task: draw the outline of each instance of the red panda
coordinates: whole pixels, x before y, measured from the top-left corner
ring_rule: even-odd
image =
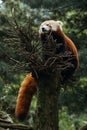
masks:
[[[34,78],[33,78],[31,73],[29,73],[25,78],[23,81],[19,90],[17,101],[15,111],[15,115],[18,119],[22,121],[23,120],[25,119],[28,113],[28,112],[32,98],[32,97],[36,91],[36,86],[37,84]]]
[[[67,37],[62,30],[62,25],[63,25],[61,21],[57,21],[49,20],[44,22],[43,22],[40,27],[39,31],[39,35],[42,41],[42,43],[43,45],[46,41],[47,43],[46,35],[50,35],[49,34],[51,31],[51,36],[52,34],[54,40],[55,40],[59,43],[63,43],[63,44],[62,48],[59,48],[56,53],[67,51],[69,50],[74,56],[75,57],[68,62],[71,62],[73,64],[73,68],[71,65],[68,69],[62,71],[61,73],[63,77],[64,80],[68,79],[75,71],[78,67],[79,63],[78,54],[77,50],[74,44],[70,39],[70,38]],[[27,75],[23,81],[19,90],[17,101],[16,107],[15,110],[15,114],[18,119],[23,120],[26,118],[30,105],[32,98],[32,97],[34,94],[35,93],[37,84],[35,79],[32,75],[31,73]]]
[[[72,65],[61,71],[61,76],[62,74],[63,81],[70,78],[78,67],[79,63],[79,61],[77,49],[75,45],[71,39],[65,35],[66,34],[62,31],[62,27],[63,23],[60,21],[49,20],[44,22],[43,22],[40,27],[39,32],[39,37],[41,38],[42,42],[42,44],[47,43],[47,35],[50,35],[48,34],[52,35],[53,39],[56,40],[57,43],[62,43],[62,46],[61,47],[57,49],[56,53],[65,52],[65,51],[69,52],[67,51],[71,52],[71,53],[73,57],[70,61],[69,59],[69,61]],[[67,60],[66,57],[65,60]]]

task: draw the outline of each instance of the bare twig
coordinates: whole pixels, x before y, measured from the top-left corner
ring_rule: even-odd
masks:
[[[12,124],[14,123],[11,124],[5,121],[5,123],[4,121],[2,122],[4,123],[0,122],[0,127],[5,128],[10,128],[16,130],[33,130],[33,128],[25,125],[19,124]]]
[[[15,70],[19,69],[23,69],[29,71],[33,71],[35,73],[36,77],[38,77],[38,73],[42,71],[45,73],[46,73],[46,70],[50,68],[55,71],[58,69],[63,70],[70,66],[70,61],[73,57],[71,53],[66,51],[62,53],[56,54],[56,49],[61,47],[60,46],[64,43],[57,43],[57,41],[53,39],[52,34],[51,36],[52,31],[47,37],[47,39],[46,43],[42,44],[39,40],[34,40],[39,38],[37,36],[35,33],[32,29],[30,25],[29,28],[24,27],[20,27],[15,18],[12,19],[14,19],[14,23],[12,29],[11,27],[11,31],[7,31],[9,37],[5,37],[4,40],[7,45],[6,47],[13,47],[15,50],[15,54],[17,54],[17,59],[14,58],[6,53],[4,54],[11,60],[15,63],[17,63],[13,66]],[[31,21],[29,19],[29,21],[31,25]],[[66,60],[63,59],[65,58]],[[29,23],[28,24],[29,26]]]

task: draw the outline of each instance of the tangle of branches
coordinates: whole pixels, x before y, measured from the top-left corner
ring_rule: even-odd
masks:
[[[11,55],[7,53],[6,54],[6,55],[10,61],[13,67],[13,70],[17,71],[18,69],[21,70],[28,72],[30,71],[35,74],[36,77],[38,77],[39,73],[44,73],[49,74],[50,70],[53,72],[57,70],[58,69],[60,70],[65,69],[69,66],[71,65],[69,61],[69,59],[70,61],[73,57],[71,53],[66,51],[63,53],[55,54],[56,48],[60,47],[62,43],[57,43],[53,38],[51,35],[47,36],[48,41],[47,42],[46,44],[42,45],[41,41],[39,39],[38,34],[37,32],[39,31],[34,31],[32,27],[32,22],[33,21],[29,20],[24,27],[20,26],[14,18],[14,22],[9,22],[10,27],[9,30],[7,30],[5,31],[6,35],[4,38],[5,47],[11,50],[12,54]],[[70,57],[65,60],[66,61],[62,60],[67,57]]]

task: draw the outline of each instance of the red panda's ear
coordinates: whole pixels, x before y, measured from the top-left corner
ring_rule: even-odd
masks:
[[[57,23],[60,27],[61,31],[62,30],[63,22],[58,20]]]

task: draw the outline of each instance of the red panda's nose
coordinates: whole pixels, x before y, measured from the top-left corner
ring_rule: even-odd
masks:
[[[47,30],[43,27],[42,26],[42,31],[45,32]]]

